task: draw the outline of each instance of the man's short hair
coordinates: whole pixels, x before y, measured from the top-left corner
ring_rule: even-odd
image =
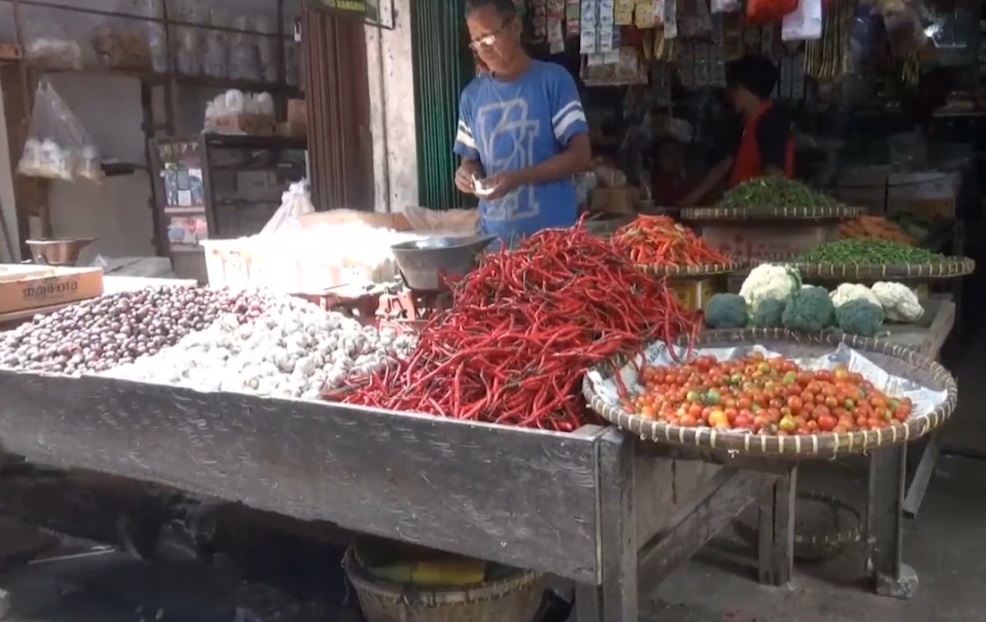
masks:
[[[764,56],[749,54],[726,64],[726,76],[727,86],[731,87],[742,86],[761,99],[768,99],[773,91],[778,79],[778,71],[774,63]]]
[[[465,16],[477,10],[484,8],[491,8],[501,15],[506,18],[514,17],[517,13],[517,8],[513,0],[466,0],[465,5]]]

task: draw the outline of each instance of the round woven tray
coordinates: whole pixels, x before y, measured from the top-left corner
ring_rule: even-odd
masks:
[[[361,610],[367,622],[501,622],[505,620],[531,620],[537,610],[545,587],[543,575],[529,571],[519,571],[502,579],[467,588],[444,588],[428,589],[388,582],[368,573],[358,561],[354,549],[350,546],[345,555],[343,564],[346,575],[357,594]]]
[[[800,220],[844,220],[857,217],[862,212],[862,208],[838,205],[826,207],[811,207],[797,208],[793,207],[777,208],[766,207],[753,209],[743,208],[714,207],[706,208],[685,208],[681,210],[680,219],[690,221],[767,221]]]
[[[971,259],[963,257],[947,257],[941,262],[926,264],[877,265],[869,264],[837,264],[785,262],[790,266],[798,270],[803,279],[813,279],[847,281],[854,282],[861,281],[943,279],[960,277],[973,273],[975,269],[975,262]]]
[[[728,274],[742,269],[746,267],[747,262],[743,261],[735,261],[725,264],[716,264],[700,266],[649,265],[641,264],[635,265],[638,269],[650,275],[657,277],[682,278],[691,278],[724,274]]]
[[[799,491],[797,495],[797,505],[795,513],[799,523],[795,525],[794,544],[794,557],[800,561],[820,561],[834,556],[847,546],[860,541],[862,534],[862,519],[860,511],[843,500],[825,494]],[[739,536],[748,543],[756,543],[758,539],[758,527],[756,523],[756,512],[749,517],[745,516],[733,522],[733,526]],[[807,514],[823,512],[821,507],[825,507],[830,514],[829,524],[820,529],[812,530],[800,520]],[[813,513],[807,504],[819,506]]]
[[[928,414],[888,428],[839,434],[833,433],[786,436],[755,435],[728,431],[722,432],[706,427],[684,428],[644,418],[605,401],[596,394],[588,377],[583,382],[583,393],[591,409],[604,419],[646,440],[751,455],[766,455],[782,458],[825,458],[844,454],[861,453],[881,447],[909,442],[925,435],[943,423],[954,410],[957,399],[957,387],[954,377],[938,363],[910,349],[889,342],[833,332],[811,333],[795,333],[782,329],[707,330],[698,337],[695,347],[730,347],[756,344],[789,357],[817,356],[832,351],[840,342],[862,353],[875,364],[894,375],[905,377],[929,387],[948,392],[945,402]],[[628,362],[625,357],[618,357],[600,367],[599,371],[608,376]]]

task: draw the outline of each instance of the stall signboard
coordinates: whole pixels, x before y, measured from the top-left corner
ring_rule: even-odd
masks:
[[[305,6],[314,10],[323,11],[355,17],[361,18],[367,21],[376,22],[379,18],[379,0],[304,0]]]

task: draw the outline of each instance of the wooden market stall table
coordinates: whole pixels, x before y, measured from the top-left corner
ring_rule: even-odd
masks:
[[[212,393],[91,376],[73,378],[0,371],[0,442],[7,453],[37,464],[92,471],[155,484],[308,521],[323,521],[342,528],[555,575],[575,581],[579,622],[632,622],[638,619],[638,593],[648,593],[749,506],[759,507],[758,576],[762,582],[782,585],[792,573],[796,462],[769,458],[749,459],[683,450],[641,441],[612,427],[585,426],[572,435],[357,408],[324,402],[279,400],[231,393]],[[871,494],[874,569],[885,576],[900,578],[899,501],[880,483]],[[901,472],[903,449],[876,451],[871,482],[886,482]],[[928,333],[922,349],[936,352],[943,339]],[[942,303],[936,314],[955,314],[949,303]]]

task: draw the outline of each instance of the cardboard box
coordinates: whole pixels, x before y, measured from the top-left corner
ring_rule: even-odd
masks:
[[[290,99],[287,103],[287,122],[299,124],[303,126],[307,126],[308,119],[307,108],[307,102],[303,99]]]
[[[726,284],[724,278],[717,276],[700,279],[675,279],[670,282],[671,287],[681,303],[689,310],[704,310],[713,295],[726,291]]]
[[[905,212],[935,219],[949,219],[954,217],[961,174],[936,171],[926,171],[906,174],[891,174],[888,180],[888,214]]]
[[[11,269],[0,272],[0,313],[7,313],[74,302],[103,295],[103,273],[101,268],[30,267],[24,270]]]
[[[214,118],[206,125],[206,129],[225,134],[272,135],[276,134],[277,126],[275,118],[270,116],[245,114],[229,114]]]
[[[637,187],[626,186],[618,188],[598,188],[590,191],[590,210],[614,213],[634,213],[640,197],[640,191]]]
[[[730,223],[721,225],[701,225],[701,235],[714,249],[739,259],[774,259],[787,258],[810,250],[824,243],[838,239],[837,225],[821,224],[806,225],[802,224],[761,226],[755,223],[745,224]]]
[[[277,128],[278,135],[291,138],[307,138],[307,123],[301,123],[289,121],[287,122],[278,123]]]

